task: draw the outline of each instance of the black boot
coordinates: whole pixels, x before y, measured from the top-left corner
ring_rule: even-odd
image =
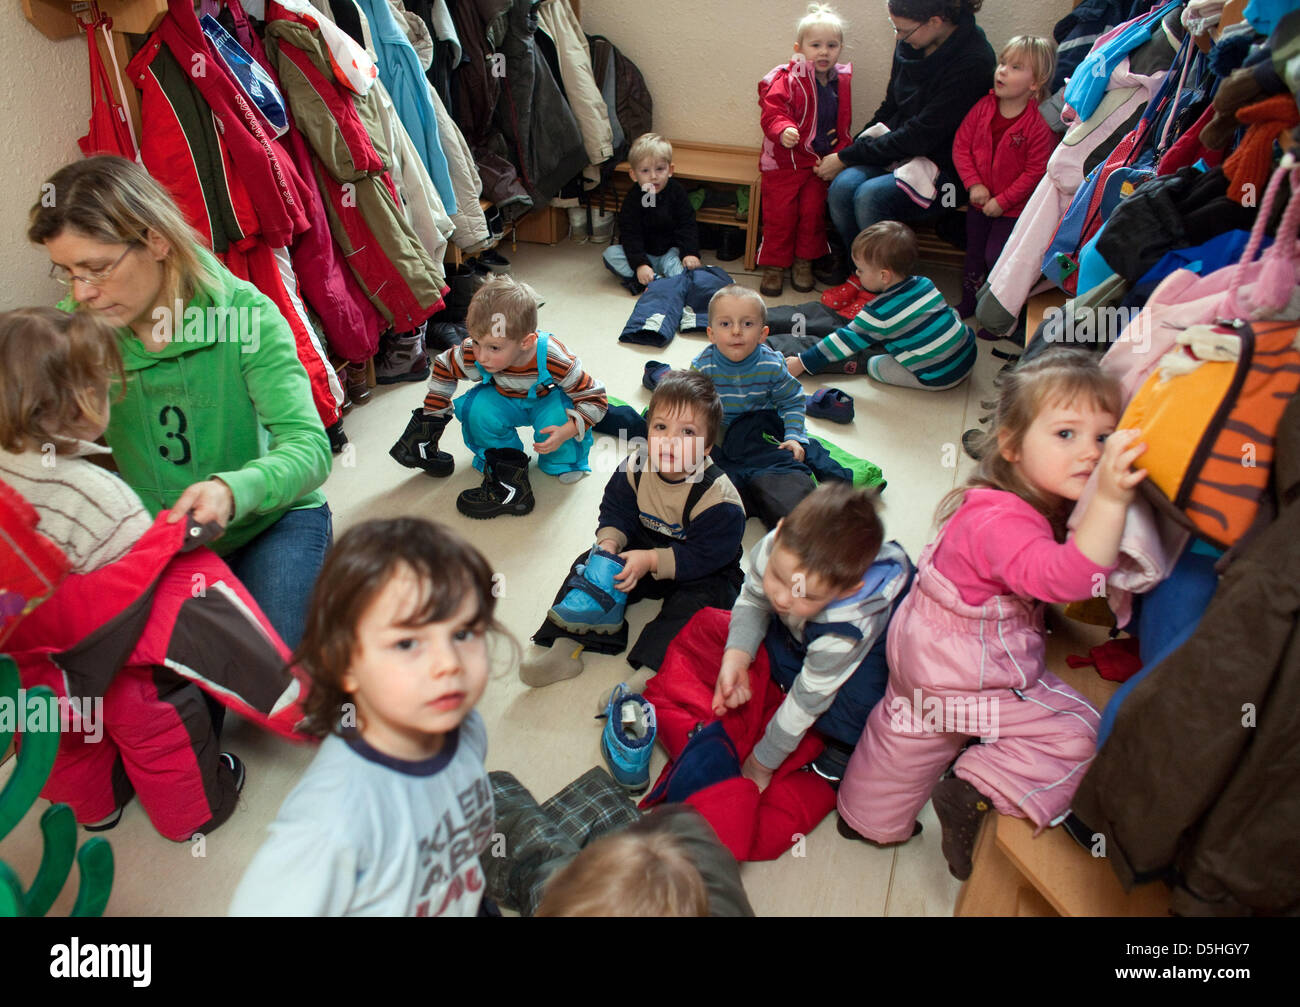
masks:
[[[454,470],[454,460],[449,453],[438,450],[438,442],[449,421],[449,416],[425,415],[421,406],[412,410],[412,415],[403,434],[390,450],[390,455],[401,464],[407,467],[423,469],[429,475],[439,477],[450,476]]]
[[[837,286],[845,282],[853,271],[848,252],[835,230],[831,227],[828,231],[828,241],[830,253],[812,262],[812,272],[816,281],[828,286]]]
[[[340,419],[332,425],[325,428],[330,445],[332,454],[340,454],[348,443],[348,439],[343,430],[343,421]]]
[[[480,487],[464,491],[457,497],[457,509],[468,518],[485,519],[504,514],[520,516],[530,513],[534,509],[535,502],[527,474],[529,456],[520,450],[507,448],[496,448],[485,451],[483,481]]]

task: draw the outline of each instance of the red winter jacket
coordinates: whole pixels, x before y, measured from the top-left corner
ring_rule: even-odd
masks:
[[[777,771],[763,792],[750,780],[739,775],[702,788],[685,800],[707,818],[720,840],[740,862],[777,859],[803,835],[810,833],[835,806],[835,793],[824,778],[802,768],[819,755],[824,745],[814,732],[809,732]],[[656,708],[657,738],[671,757],[655,787],[669,774],[695,726],[716,720],[711,707],[718,669],[716,661],[705,660],[682,642],[681,634],[669,648],[659,672],[650,679],[642,694]],[[751,699],[720,719],[742,763],[765,733],[766,725],[786,697],[771,677],[766,647],[760,647],[750,671]],[[696,614],[682,635],[690,634],[692,626],[725,641],[730,612],[707,607]]]
[[[1046,171],[1047,162],[1058,140],[1033,102],[1003,135],[996,151],[992,149],[992,122],[997,109],[997,99],[991,90],[964,118],[955,135],[952,152],[954,164],[963,184],[968,190],[977,184],[984,184],[1009,218],[1018,216]]]
[[[780,169],[815,167],[819,157],[811,150],[818,123],[815,71],[810,63],[801,59],[792,59],[789,64],[773,68],[758,84],[760,123],[764,136],[759,169],[766,171]],[[835,143],[831,152],[840,151],[852,141],[851,64],[836,64],[838,102]],[[799,131],[800,141],[792,149],[781,145],[780,136],[784,130],[792,127]]]
[[[309,680],[286,665],[290,653],[246,590],[217,555],[202,546],[219,529],[214,525],[198,526],[190,518],[169,525],[169,511],[161,511],[153,525],[122,559],[88,573],[66,577],[52,596],[19,623],[5,646],[18,665],[24,686],[49,685],[59,696],[102,697],[119,671],[129,665],[163,667],[192,682],[237,713],[285,737],[304,740],[295,732]]]

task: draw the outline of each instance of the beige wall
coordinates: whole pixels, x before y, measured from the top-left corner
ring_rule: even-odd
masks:
[[[642,69],[655,100],[655,128],[670,137],[746,145],[759,144],[755,84],[771,67],[789,57],[794,25],[806,6],[798,0],[662,0],[648,3],[629,0],[583,0],[580,9],[585,31],[607,35]],[[0,38],[4,38],[4,59],[0,61],[0,109],[4,109],[5,143],[0,149],[0,236],[0,276],[4,277],[0,308],[53,301],[62,290],[47,277],[48,261],[24,241],[27,211],[38,195],[40,182],[60,166],[80,154],[74,141],[85,132],[89,109],[87,58],[83,40],[50,41],[24,20],[17,0],[0,2]],[[883,97],[893,42],[883,0],[840,4],[848,23],[845,56],[855,65],[854,122],[860,125]],[[1053,24],[1070,8],[1070,0],[988,0],[978,19],[995,47],[1015,33],[1049,34]]]
[[[759,145],[756,84],[772,67],[789,59],[796,24],[807,6],[798,0],[663,0],[648,3],[629,0],[581,0],[581,21],[587,33],[607,35],[641,70],[654,99],[654,129],[671,138],[746,145]],[[894,42],[884,0],[860,0],[836,5],[848,23],[843,58],[854,65],[854,125],[862,126],[884,97]],[[1017,33],[1050,36],[1053,25],[1071,9],[1071,0],[987,0],[977,19],[995,50]]]
[[[81,156],[75,140],[86,132],[89,110],[88,58],[84,37],[53,43],[23,18],[19,0],[5,0],[0,3],[0,38],[4,39],[4,58],[0,60],[0,107],[3,111],[4,142],[0,147],[0,189],[5,198],[0,201],[0,275],[3,279],[0,309],[55,302],[64,289],[48,277],[49,260],[26,242],[27,211],[39,196],[40,183],[63,164]]]

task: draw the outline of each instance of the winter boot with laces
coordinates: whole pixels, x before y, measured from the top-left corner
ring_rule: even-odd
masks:
[[[548,611],[548,619],[571,633],[592,633],[607,634],[616,632],[623,623],[627,594],[614,586],[614,579],[624,568],[624,561],[617,556],[594,546],[590,552],[585,563],[577,566],[575,573],[565,585],[569,589],[563,598]]]
[[[493,448],[485,451],[483,481],[480,487],[464,491],[457,497],[457,509],[468,518],[487,519],[503,514],[522,516],[533,511],[535,501],[528,478],[529,455],[517,449],[509,448]]]
[[[449,416],[425,415],[422,407],[416,407],[403,434],[390,450],[390,456],[406,467],[423,469],[430,476],[443,477],[451,475],[454,470],[454,459],[449,453],[438,450],[438,442],[449,421]]]
[[[602,754],[613,778],[623,788],[634,794],[643,793],[649,787],[649,765],[657,732],[655,709],[642,695],[629,692],[624,684],[620,683],[609,696],[603,716],[606,720],[601,741]]]

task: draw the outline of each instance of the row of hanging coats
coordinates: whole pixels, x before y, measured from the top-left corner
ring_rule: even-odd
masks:
[[[412,333],[444,305],[444,258],[449,242],[474,255],[499,239],[479,201],[484,194],[507,222],[555,197],[576,175],[613,157],[613,89],[596,86],[584,35],[565,0],[452,0],[420,0],[425,16],[416,16],[398,0],[335,0],[318,8],[303,0],[206,0],[169,0],[167,15],[126,67],[127,78],[141,91],[140,161],[175,197],[188,219],[232,273],[252,282],[278,305],[294,332],[324,426],[338,424],[344,395],[328,353],[358,364],[374,356],[383,332]],[[94,152],[136,154],[109,133]]]
[[[1300,4],[1251,0],[1241,21],[1205,52],[1193,41],[1227,6],[1216,0],[1137,2],[1119,23],[1099,25],[1086,55],[1068,46],[1074,66],[1060,98],[1065,135],[992,271],[976,312],[980,323],[996,332],[1012,331],[1035,284],[1058,286],[1070,299],[1029,337],[1024,360],[1065,342],[1104,353],[1100,366],[1119,381],[1125,409],[1118,428],[1138,427],[1147,449],[1137,463],[1149,473],[1126,517],[1118,568],[1108,581],[1106,599],[1115,625],[1136,636],[1138,658],[1102,716],[1098,754],[1078,788],[1073,811],[1085,836],[1105,835],[1107,859],[1125,886],[1159,878],[1170,884],[1172,910],[1183,915],[1298,914],[1300,902],[1300,588],[1296,583],[1300,485]],[[1061,23],[1066,35],[1121,4],[1095,0]],[[1121,646],[1114,641],[1095,650],[1110,660]]]

